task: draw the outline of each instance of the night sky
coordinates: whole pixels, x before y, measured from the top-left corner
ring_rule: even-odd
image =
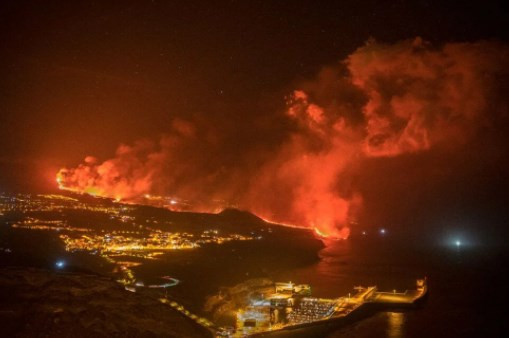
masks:
[[[501,55],[507,52],[507,10],[502,1],[455,2],[451,1],[291,1],[60,1],[3,1],[0,8],[0,190],[39,191],[55,188],[55,175],[61,167],[75,168],[87,156],[95,156],[94,163],[113,158],[119,144],[135,145],[140,142],[155,142],[157,147],[178,147],[157,173],[165,178],[156,192],[190,194],[184,187],[204,186],[206,196],[234,200],[246,209],[265,210],[265,206],[255,205],[250,201],[265,194],[268,186],[275,186],[271,193],[281,195],[302,179],[299,175],[281,185],[275,184],[279,176],[261,181],[264,188],[249,189],[250,197],[239,196],[240,187],[252,186],[255,179],[272,170],[281,173],[296,167],[294,152],[304,149],[311,154],[324,153],[323,138],[306,138],[306,147],[291,137],[309,133],[284,114],[294,90],[304,90],[328,115],[333,101],[350,102],[353,107],[340,109],[356,129],[366,117],[361,112],[369,97],[369,84],[360,93],[350,85],[341,85],[342,96],[333,100],[327,94],[335,84],[327,76],[346,77],[350,73],[340,65],[369,41],[390,46],[412,46],[401,42],[421,37],[431,49],[440,50],[444,45],[468,43],[457,48],[459,55],[469,54],[471,44],[481,41],[486,44],[472,52],[472,60],[486,50],[487,60],[498,60],[498,66],[490,69],[492,62],[470,63],[481,66],[476,74],[487,74],[482,83],[486,93],[480,100],[497,103],[497,110],[488,105],[473,113],[489,117],[474,123],[483,127],[448,131],[461,146],[441,147],[446,133],[443,129],[431,132],[430,151],[404,147],[398,152],[386,149],[371,149],[365,154],[372,159],[360,163],[352,153],[331,175],[333,182],[324,189],[343,198],[328,209],[343,208],[342,199],[370,211],[366,221],[407,222],[417,209],[443,215],[446,210],[454,210],[448,217],[462,220],[461,211],[468,210],[482,218],[500,207],[507,181],[502,168],[506,164],[505,129],[499,124],[507,121],[507,102],[500,93],[507,89],[507,68]],[[303,213],[301,218],[281,216],[277,220],[312,222]],[[173,134],[194,139],[191,143],[172,139]],[[175,163],[186,162],[187,167],[172,172]],[[332,67],[334,75],[323,74],[323,68]],[[389,215],[383,211],[395,208],[402,210]],[[208,177],[199,181],[184,174]],[[337,155],[329,150],[325,160]],[[400,50],[388,48],[387,56]],[[205,196],[189,195],[202,201]],[[308,184],[316,187],[315,177]],[[286,160],[270,161],[277,156]],[[304,164],[313,170],[315,164]],[[296,95],[293,100],[306,100]],[[373,47],[373,56],[380,50]],[[411,198],[401,197],[410,192]]]

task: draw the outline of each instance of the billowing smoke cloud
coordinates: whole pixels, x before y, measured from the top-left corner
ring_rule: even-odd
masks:
[[[119,145],[114,158],[101,162],[91,156],[85,158],[84,163],[73,169],[61,169],[57,175],[57,182],[62,189],[86,193],[96,196],[110,197],[119,200],[141,202],[159,201],[176,210],[187,209],[196,211],[213,212],[225,200],[220,198],[228,191],[227,187],[232,186],[231,175],[223,169],[219,146],[224,143],[216,130],[203,120],[196,118],[193,122],[177,119],[172,122],[169,133],[160,137],[156,142],[149,140],[141,140],[132,145]],[[156,196],[170,194],[169,199],[161,200]],[[224,184],[220,191],[215,188],[217,184]]]
[[[324,68],[315,80],[304,83],[287,98],[287,107],[282,119],[278,119],[264,134],[284,135],[268,145],[257,138],[241,144],[232,144],[231,130],[204,118],[174,121],[168,134],[160,138],[159,142],[141,141],[132,146],[119,146],[115,157],[102,163],[88,156],[84,163],[73,169],[62,169],[58,175],[59,184],[66,189],[139,202],[148,194],[172,195],[172,205],[186,205],[190,210],[211,211],[230,205],[249,210],[264,218],[278,222],[314,227],[319,234],[348,238],[350,224],[362,207],[362,193],[358,188],[356,172],[363,164],[373,158],[392,158],[428,151],[435,148],[452,150],[460,148],[476,137],[479,130],[493,122],[492,102],[507,106],[501,97],[493,97],[502,78],[507,79],[506,65],[509,53],[507,46],[494,42],[452,43],[436,48],[419,38],[390,45],[370,41],[338,65]],[[243,151],[235,152],[236,160],[231,160],[232,148],[243,147]],[[246,116],[256,127],[259,116]]]
[[[314,227],[318,233],[346,238],[349,234],[347,224],[354,210],[360,203],[360,197],[348,189],[342,189],[339,177],[359,156],[359,146],[362,140],[362,134],[358,128],[353,128],[342,115],[335,112],[331,114],[323,108],[311,102],[306,92],[300,90],[294,92],[290,100],[287,115],[297,124],[295,132],[291,134],[287,142],[281,145],[274,155],[251,179],[244,204],[254,212],[279,222],[289,222],[295,224],[302,224]]]
[[[451,143],[456,144],[465,141],[479,124],[479,119],[485,118],[486,100],[493,77],[500,72],[506,61],[507,49],[491,43],[461,44],[448,44],[438,51],[420,39],[413,41],[389,46],[370,43],[350,56],[347,61],[353,84],[367,94],[368,101],[363,110],[366,122],[365,152],[370,156],[393,156],[403,153],[425,150],[438,143]]]

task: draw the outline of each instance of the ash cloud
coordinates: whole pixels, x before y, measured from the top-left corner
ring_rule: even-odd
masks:
[[[507,99],[504,92],[507,88],[509,47],[498,42],[450,43],[437,47],[419,38],[392,44],[384,44],[370,41],[336,65],[326,67],[312,80],[303,83],[286,98],[287,110],[273,115],[272,123],[267,123],[265,114],[246,114],[246,120],[240,125],[201,116],[174,120],[167,135],[162,135],[158,141],[140,141],[131,146],[120,145],[114,158],[101,162],[91,156],[75,168],[62,169],[58,175],[60,186],[70,190],[140,202],[145,194],[171,195],[190,202],[194,211],[217,211],[218,206],[233,205],[273,221],[314,227],[319,234],[348,238],[351,222],[377,206],[385,203],[381,186],[387,186],[387,178],[392,176],[394,191],[401,191],[405,185],[416,187],[415,179],[435,179],[433,168],[441,172],[441,183],[462,160],[466,148],[484,154],[487,146],[503,149],[504,137],[498,139],[488,131],[507,120]],[[261,134],[274,136],[272,143],[256,137],[236,143],[236,136],[250,128],[262,128]],[[418,172],[409,168],[409,157],[415,166],[431,169]],[[443,157],[430,156],[435,152]]]

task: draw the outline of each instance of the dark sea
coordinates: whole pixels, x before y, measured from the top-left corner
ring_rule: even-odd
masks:
[[[377,286],[380,291],[402,291],[416,289],[416,279],[426,277],[429,285],[429,292],[426,302],[419,309],[380,312],[331,332],[330,337],[505,337],[509,321],[507,307],[509,303],[509,257],[501,246],[491,247],[487,245],[468,245],[417,243],[407,243],[401,238],[396,239],[387,235],[382,238],[378,236],[352,238],[345,241],[327,241],[324,248],[318,252],[319,259],[311,263],[289,262],[286,266],[263,257],[264,263],[255,263],[262,247],[243,248],[234,244],[214,248],[211,252],[197,251],[190,256],[167,260],[151,267],[146,265],[138,270],[139,275],[148,277],[172,270],[183,282],[170,292],[192,310],[204,315],[202,305],[207,296],[214,293],[222,286],[232,286],[244,279],[263,277],[278,281],[288,281],[311,284],[313,296],[329,298],[354,294],[354,286]],[[273,254],[283,256],[284,252]],[[264,265],[262,272],[259,265]]]
[[[317,263],[300,269],[279,272],[279,279],[284,279],[310,283],[313,287],[313,294],[322,297],[330,297],[347,294],[354,285],[372,286],[377,285],[380,290],[394,290],[401,291],[414,288],[416,278],[427,277],[429,288],[428,298],[422,307],[414,310],[381,312],[335,331],[328,337],[504,337],[508,335],[509,267],[509,260],[502,247],[492,247],[480,245],[472,245],[456,246],[455,243],[435,245],[427,244],[405,244],[403,239],[379,238],[359,238],[337,242],[331,241],[320,253],[321,260]]]

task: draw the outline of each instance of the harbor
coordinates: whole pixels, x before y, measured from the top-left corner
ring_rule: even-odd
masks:
[[[389,291],[379,291],[376,286],[363,287],[357,286],[354,294],[332,299],[316,298],[311,296],[311,286],[304,284],[298,285],[291,283],[274,283],[274,293],[265,295],[261,299],[253,300],[249,306],[238,310],[235,328],[220,328],[215,335],[219,337],[227,337],[266,336],[275,337],[316,335],[363,318],[377,311],[412,308],[418,306],[427,296],[428,289],[426,279],[419,279],[416,283],[416,289],[399,292],[395,290]]]

